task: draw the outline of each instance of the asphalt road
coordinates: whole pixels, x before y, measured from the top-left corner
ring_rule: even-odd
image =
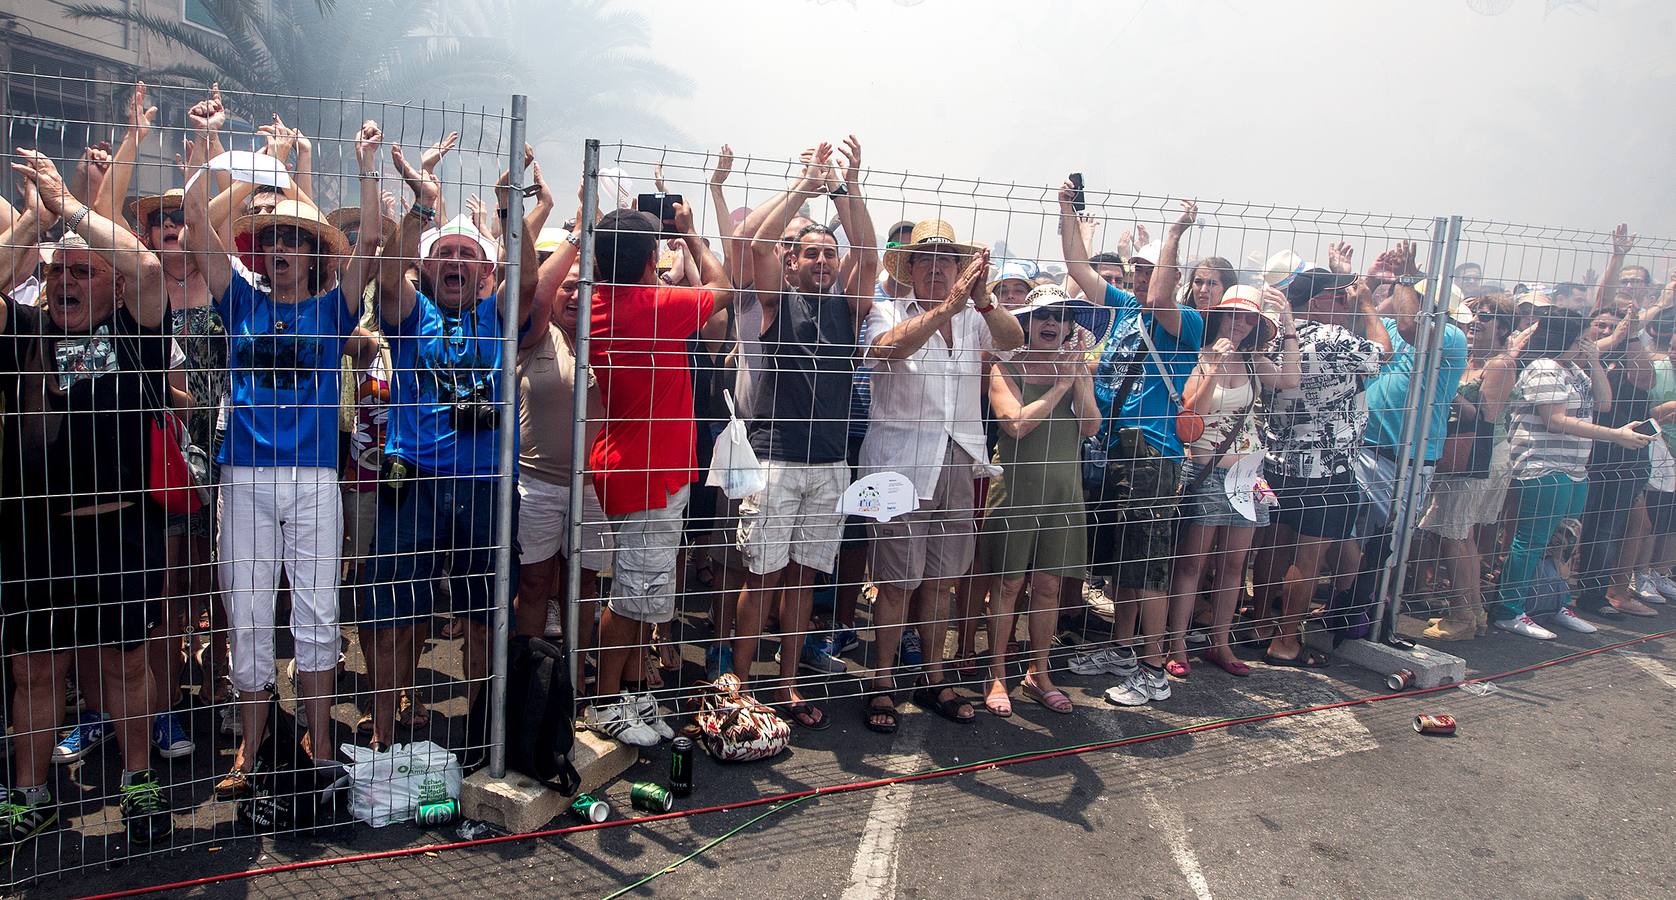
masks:
[[[1676,802],[1676,642],[1663,639],[1508,678],[1486,697],[1455,689],[980,771],[810,799],[771,814],[627,896],[899,898],[1038,897],[1650,897],[1676,894],[1670,825]],[[1373,675],[1340,665],[1309,673],[1261,667],[1247,680],[1199,665],[1170,701],[1139,710],[1116,710],[1099,699],[1109,678],[1063,678],[1079,709],[1064,717],[1023,701],[1010,721],[980,713],[978,724],[960,729],[904,702],[903,730],[890,739],[862,729],[857,699],[833,700],[834,727],[821,733],[794,731],[792,750],[770,763],[723,767],[702,759],[689,808],[932,769],[1384,693]],[[390,894],[436,897],[527,896],[604,897],[670,865],[766,811],[759,807],[551,838],[271,875],[177,892],[190,897],[312,897]],[[336,841],[230,840],[116,868],[97,867],[35,883],[30,896],[80,895],[257,867],[452,839],[452,833],[393,827],[354,830]],[[1676,625],[1676,613],[1544,644],[1498,633],[1463,647],[1471,675],[1499,672]],[[626,783],[667,772],[667,750],[658,750],[606,791],[616,817],[631,813]],[[1416,712],[1449,712],[1461,721],[1454,738],[1420,737],[1409,725]],[[832,691],[852,694],[854,681],[838,677]]]

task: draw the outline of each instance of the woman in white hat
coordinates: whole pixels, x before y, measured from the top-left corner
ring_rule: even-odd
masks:
[[[1028,626],[1030,659],[1020,688],[1026,696],[1058,714],[1072,712],[1072,700],[1052,683],[1048,657],[1064,578],[1081,578],[1088,559],[1080,465],[1081,440],[1098,432],[1100,417],[1081,335],[1105,333],[1113,311],[1071,298],[1057,285],[1036,287],[1013,313],[1020,319],[1026,338],[1025,348],[992,368],[987,387],[992,411],[1001,428],[997,456],[1005,478],[991,480],[979,549],[979,572],[992,578],[988,627],[991,648],[985,706],[998,717],[1012,715],[1006,680],[1007,648],[1014,626],[1013,609],[1028,579],[1030,585]]]
[[[1210,639],[1203,658],[1233,675],[1248,676],[1250,668],[1234,656],[1228,640],[1248,554],[1257,530],[1268,524],[1268,506],[1253,498],[1251,517],[1234,508],[1227,482],[1230,468],[1244,456],[1263,450],[1256,409],[1260,390],[1296,388],[1300,378],[1299,348],[1290,306],[1278,289],[1235,285],[1225,291],[1220,302],[1207,311],[1203,352],[1182,393],[1187,410],[1203,419],[1203,433],[1186,447],[1181,514],[1184,525],[1177,547],[1169,613],[1166,671],[1177,678],[1188,675],[1186,635],[1207,563],[1213,567]],[[1278,331],[1280,349],[1277,362],[1263,351],[1275,342]],[[1278,322],[1265,311],[1265,303],[1279,314]],[[1234,489],[1254,493],[1255,485],[1241,485]]]
[[[264,262],[270,291],[264,293],[235,273],[222,238],[210,224],[207,170],[186,194],[187,241],[229,333],[231,395],[226,438],[221,447],[221,556],[232,647],[232,679],[241,701],[242,743],[232,771],[215,786],[218,796],[231,797],[248,793],[255,748],[263,741],[275,679],[275,602],[281,565],[290,579],[296,670],[309,733],[304,743],[315,760],[331,761],[330,712],[340,645],[338,622],[338,564],[343,527],[337,472],[340,359],[359,318],[363,288],[372,273],[372,255],[380,225],[376,169],[383,135],[369,120],[357,135],[362,221],[354,256],[344,235],[311,206],[296,200],[280,200],[273,212],[243,217],[237,233],[251,235]]]

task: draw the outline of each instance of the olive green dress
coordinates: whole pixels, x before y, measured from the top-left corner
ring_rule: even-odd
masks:
[[[1068,390],[1048,416],[1021,439],[1001,433],[996,460],[1005,472],[1003,478],[991,481],[980,547],[981,573],[1016,578],[1036,571],[1080,577],[1086,564],[1085,514],[1080,469],[1081,424],[1072,407],[1072,392]],[[1029,405],[1051,389],[1049,385],[1026,383],[1016,367],[1008,363],[1004,369],[1021,387],[1021,405]]]

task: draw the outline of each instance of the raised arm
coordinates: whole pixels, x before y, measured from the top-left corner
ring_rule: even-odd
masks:
[[[525,159],[532,181],[537,187],[536,199],[524,216],[519,248],[520,258],[518,297],[520,323],[528,323],[538,312],[543,319],[549,315],[550,306],[543,305],[538,287],[541,273],[535,244],[539,231],[545,224],[554,205],[554,198],[534,159],[533,148],[526,145]],[[510,196],[510,172],[505,170],[495,187],[499,209],[507,209]],[[542,329],[528,329],[523,342],[533,345],[542,339]],[[496,295],[504,297],[507,286],[502,282]]]
[[[712,293],[715,312],[724,310],[731,304],[733,288],[720,262],[714,255],[702,238],[695,233],[691,209],[686,203],[674,203],[675,226],[685,243],[688,255],[697,262],[703,287]]]
[[[1063,183],[1058,195],[1062,252],[1069,277],[1077,284],[1086,299],[1099,305],[1104,305],[1107,285],[1089,262],[1091,255],[1083,237],[1077,212],[1071,204],[1077,190],[1068,180]]]
[[[375,258],[382,229],[382,220],[378,170],[383,136],[378,124],[370,119],[364,122],[356,136],[355,148],[360,192],[357,239],[351,255],[343,267],[340,283],[344,303],[352,315],[360,316],[365,288],[376,266]]]
[[[100,211],[114,220],[127,222],[121,208],[128,192],[140,149],[155,123],[158,112],[157,107],[148,105],[147,88],[143,82],[136,82],[127,107],[128,128],[112,160],[105,191],[100,194],[101,201],[109,197],[110,207],[101,206]],[[132,223],[136,228],[144,229],[145,223]]]
[[[33,182],[27,179],[19,179],[20,206],[10,228],[0,229],[0,290],[9,290],[27,278],[32,271],[37,260],[38,246],[44,232],[57,223],[57,217],[48,212],[41,204]]]
[[[141,244],[133,231],[101,215],[75,198],[69,191],[49,158],[35,151],[19,148],[17,152],[25,162],[12,165],[13,170],[32,181],[47,211],[64,219],[67,231],[76,233],[124,279],[131,292],[127,308],[141,326],[151,329],[162,327],[167,303],[162,267],[155,255]]]
[[[838,218],[850,243],[850,251],[841,264],[840,271],[849,266],[848,276],[842,283],[844,292],[858,321],[870,312],[873,286],[877,280],[880,258],[874,226],[861,191],[861,150],[858,139],[853,135],[848,136],[839,152],[844,162],[843,193],[835,199]]]
[[[1629,233],[1627,224],[1621,223],[1612,232],[1612,253],[1596,287],[1593,311],[1598,312],[1612,307],[1615,299],[1618,282],[1625,260],[1636,244],[1639,235]]]
[[[97,145],[86,147],[73,172],[70,187],[71,193],[84,203],[108,218],[126,224],[127,220],[119,212],[120,200],[113,198],[114,189],[110,183],[113,164],[113,157],[108,143],[102,141]]]
[[[1143,305],[1161,327],[1170,335],[1179,335],[1182,319],[1181,310],[1175,299],[1176,290],[1181,280],[1179,249],[1181,239],[1196,220],[1197,204],[1190,200],[1183,200],[1181,213],[1177,220],[1168,227]]]
[[[417,301],[417,293],[406,277],[406,270],[417,264],[421,234],[435,221],[441,194],[440,184],[433,173],[415,168],[407,161],[399,145],[391,144],[392,162],[412,193],[413,200],[407,211],[398,220],[394,246],[386,246],[379,258],[378,281],[379,314],[385,324],[395,324],[407,320]]]
[[[182,247],[193,255],[193,262],[204,278],[213,297],[219,299],[224,295],[234,275],[226,244],[221,234],[212,224],[212,214],[208,195],[213,189],[212,173],[206,167],[199,170],[184,192],[183,207],[186,227],[181,236]]]

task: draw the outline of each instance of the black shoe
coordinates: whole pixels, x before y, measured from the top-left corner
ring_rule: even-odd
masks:
[[[57,806],[49,799],[39,804],[30,805],[22,791],[12,789],[0,806],[0,852],[13,853],[25,843],[55,826],[59,820]]]
[[[120,786],[121,798],[120,806],[125,826],[130,840],[137,844],[148,845],[171,835],[173,827],[172,814],[154,770],[143,770],[135,775],[132,783]]]

